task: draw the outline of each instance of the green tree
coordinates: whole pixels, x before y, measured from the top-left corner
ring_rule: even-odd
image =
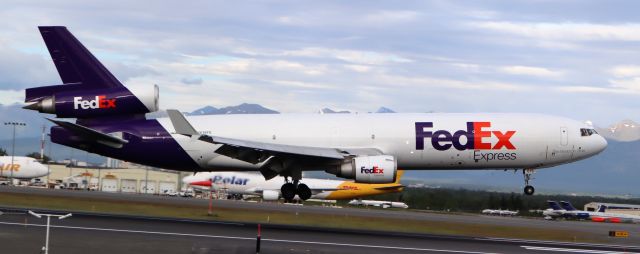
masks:
[[[0,156],[7,156],[7,153],[5,149],[1,148],[0,149]]]
[[[34,152],[28,154],[25,156],[29,157],[34,158],[38,160],[40,160],[40,153]],[[51,159],[47,156],[45,155],[43,156],[43,160],[42,162],[44,163],[48,163],[50,160]]]

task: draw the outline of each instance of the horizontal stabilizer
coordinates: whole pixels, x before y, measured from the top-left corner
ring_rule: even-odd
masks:
[[[377,187],[374,189],[379,190],[383,190],[381,191],[388,190],[399,190],[405,187],[404,185],[395,185],[391,186]]]
[[[107,134],[84,126],[69,122],[56,120],[51,119],[47,118],[48,120],[65,129],[79,136],[98,143],[114,148],[121,148],[125,144],[129,142],[124,139]]]

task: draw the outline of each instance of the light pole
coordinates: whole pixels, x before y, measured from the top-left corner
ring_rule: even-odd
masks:
[[[38,218],[40,218],[43,216],[47,217],[46,236],[45,242],[45,246],[43,248],[44,254],[48,254],[49,246],[50,225],[50,221],[51,217],[56,217],[60,220],[65,219],[72,216],[72,214],[70,213],[65,215],[47,214],[39,214],[29,210],[28,213]]]
[[[15,134],[16,126],[26,126],[26,123],[20,122],[4,122],[4,125],[7,126],[12,126],[13,128],[12,148],[11,162],[10,175],[10,185],[13,185],[14,158],[15,154]]]

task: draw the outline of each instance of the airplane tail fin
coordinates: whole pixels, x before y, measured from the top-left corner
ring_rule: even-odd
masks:
[[[563,210],[558,204],[556,201],[548,200],[547,202],[551,209],[552,208],[554,210]]]
[[[83,119],[106,116],[124,116],[141,115],[158,110],[158,88],[154,85],[153,90],[137,91],[130,91],[99,61],[93,55],[90,51],[63,26],[40,26],[39,30],[63,83],[62,85],[44,86],[25,89],[25,102],[30,103],[23,108],[38,111],[42,113],[56,114],[58,118],[79,118]]]
[[[397,170],[397,172],[396,179],[394,183],[396,184],[400,184],[401,178],[402,178],[404,174],[404,170]]]
[[[607,207],[604,205],[600,205],[600,206],[597,212],[605,213],[603,212],[605,212]]]
[[[573,211],[577,210],[570,202],[564,201],[560,201],[560,202],[562,206],[562,208],[563,208],[568,211]]]
[[[103,65],[100,61],[95,58],[92,53],[63,26],[41,26],[39,29],[45,43],[61,78],[64,84],[77,83],[82,83],[86,86],[98,88],[110,88],[123,86]]]

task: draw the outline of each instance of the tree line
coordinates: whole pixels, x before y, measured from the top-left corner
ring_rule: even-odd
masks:
[[[571,202],[578,209],[583,209],[585,204],[592,202],[621,203],[628,204],[640,204],[640,199],[615,198],[595,196],[584,196],[562,195],[557,194],[551,195],[545,195],[537,194],[529,196],[518,193],[507,193],[490,191],[446,188],[405,188],[402,193],[396,193],[379,195],[365,198],[366,199],[393,201],[398,201],[406,203],[410,208],[414,209],[444,211],[457,212],[479,212],[485,209],[497,209],[519,211],[523,214],[527,214],[531,210],[543,210],[549,208],[546,200],[563,201]]]
[[[27,157],[36,158],[34,159],[40,160],[40,153],[38,152],[32,152],[25,155]],[[4,148],[0,148],[0,156],[10,156]],[[44,154],[42,163],[48,163],[50,160],[50,158]]]

